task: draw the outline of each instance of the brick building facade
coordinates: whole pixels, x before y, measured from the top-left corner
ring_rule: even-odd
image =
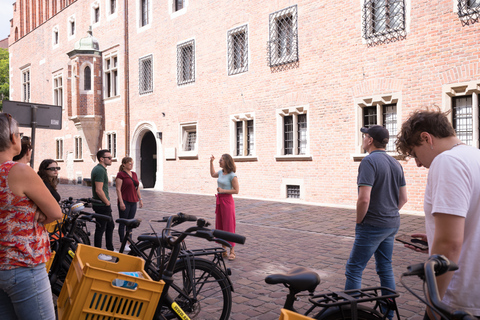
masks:
[[[471,0],[376,0],[342,1],[280,0],[257,2],[234,0],[215,3],[203,0],[60,0],[18,0],[13,4],[14,16],[10,34],[11,100],[63,105],[63,129],[59,131],[38,130],[35,151],[36,167],[42,158],[58,158],[63,179],[76,183],[89,176],[94,163],[94,153],[100,148],[110,148],[117,160],[108,172],[114,178],[123,155],[130,155],[144,186],[166,191],[211,194],[216,191],[216,182],[209,175],[209,155],[232,154],[237,164],[241,196],[273,199],[298,198],[308,202],[353,206],[356,199],[356,178],[359,161],[364,157],[359,129],[363,125],[384,124],[393,135],[388,148],[395,156],[393,140],[402,122],[417,107],[435,105],[451,112],[452,121],[459,135],[466,143],[479,147],[480,40],[479,1]],[[426,170],[410,162],[402,162],[406,175],[409,199],[406,209],[422,212]],[[92,54],[86,44],[99,49]],[[91,25],[93,36],[86,34]]]

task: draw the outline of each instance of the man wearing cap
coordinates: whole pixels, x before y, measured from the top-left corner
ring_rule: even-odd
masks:
[[[362,273],[373,254],[376,262],[376,271],[380,278],[381,286],[395,290],[395,280],[392,267],[392,258],[394,239],[400,225],[400,219],[399,210],[407,201],[406,183],[402,167],[398,161],[386,153],[385,149],[389,139],[389,131],[381,125],[375,125],[368,128],[360,128],[363,135],[362,147],[370,154],[360,162],[357,179],[358,191],[358,197],[356,207],[356,220],[355,239],[351,253],[346,265],[346,280],[345,289],[361,289]]]

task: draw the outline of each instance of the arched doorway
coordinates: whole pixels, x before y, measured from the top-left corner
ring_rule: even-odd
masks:
[[[157,166],[157,149],[155,137],[151,131],[147,131],[144,135],[141,142],[140,150],[140,154],[141,180],[144,188],[153,188],[156,182]]]

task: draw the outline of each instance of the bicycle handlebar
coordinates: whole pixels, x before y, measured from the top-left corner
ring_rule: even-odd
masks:
[[[244,244],[246,240],[246,237],[241,235],[221,230],[216,229],[212,229],[212,233],[214,237],[222,239],[231,242],[242,244]]]
[[[443,274],[449,271],[454,271],[458,269],[457,264],[448,260],[444,255],[432,255],[424,264],[422,263],[409,266],[408,271],[402,274],[402,276],[411,276],[416,275],[426,282],[429,299],[434,308],[431,308],[437,310],[441,313],[447,314],[449,319],[473,320],[477,318],[473,316],[468,312],[461,310],[455,310],[445,304],[441,301],[436,279],[435,277]]]

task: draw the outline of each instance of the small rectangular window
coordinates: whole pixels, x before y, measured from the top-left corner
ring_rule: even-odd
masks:
[[[116,11],[116,0],[110,0],[110,14],[114,14]]]
[[[98,7],[94,9],[94,23],[98,23],[100,19],[100,11],[99,7]]]
[[[82,138],[78,136],[76,136],[75,139],[75,143],[74,154],[75,160],[79,160],[83,159],[83,151]]]
[[[148,56],[140,59],[139,62],[139,93],[142,94],[153,92],[153,57],[154,56],[150,55]]]
[[[147,25],[148,23],[149,25],[149,1],[151,0],[141,0],[141,25],[142,27]]]
[[[298,61],[298,23],[297,6],[295,5],[283,10],[270,14],[269,46],[269,53],[270,67],[277,66]]]
[[[22,71],[22,77],[23,97],[23,101],[26,102],[30,102],[31,97],[30,84],[30,69],[29,69]]]
[[[106,98],[110,97],[114,97],[119,95],[118,86],[118,58],[116,54],[111,54],[106,57],[104,61],[105,61],[105,96]]]
[[[389,132],[389,141],[386,147],[386,151],[391,152],[395,152],[396,150],[395,146],[397,131],[397,109],[396,104],[392,104],[388,105],[383,105],[383,125]]]
[[[298,185],[288,185],[286,186],[287,190],[287,198],[291,198],[298,199],[300,198],[300,186]]]
[[[293,116],[285,116],[284,119],[284,154],[287,155],[292,155],[293,153],[294,147],[294,143],[293,120]]]
[[[363,36],[370,45],[392,42],[406,38],[405,12],[405,0],[365,0],[363,7],[363,21],[362,19]]]
[[[56,139],[56,159],[59,160],[63,160],[63,139]]]
[[[53,81],[54,105],[62,106],[63,104],[63,85],[62,74],[57,74],[59,75],[55,75]]]
[[[182,9],[183,9],[184,5],[184,0],[174,0],[174,11],[178,11]]]
[[[197,157],[198,155],[198,139],[197,122],[192,122],[190,123],[186,123],[180,124],[180,132],[179,151],[178,155],[180,158]]]
[[[107,132],[106,135],[107,144],[107,148],[105,149],[109,150],[112,156],[112,158],[117,158],[117,140],[116,133],[112,132]]]
[[[243,26],[232,30],[228,32],[228,74],[231,75],[240,73],[244,72],[248,70],[248,45],[247,30],[247,26]]]
[[[468,145],[473,145],[473,119],[472,96],[470,95],[468,96],[454,97],[452,102],[453,112],[452,117],[453,122],[453,126],[456,132],[458,138],[464,143]]]

